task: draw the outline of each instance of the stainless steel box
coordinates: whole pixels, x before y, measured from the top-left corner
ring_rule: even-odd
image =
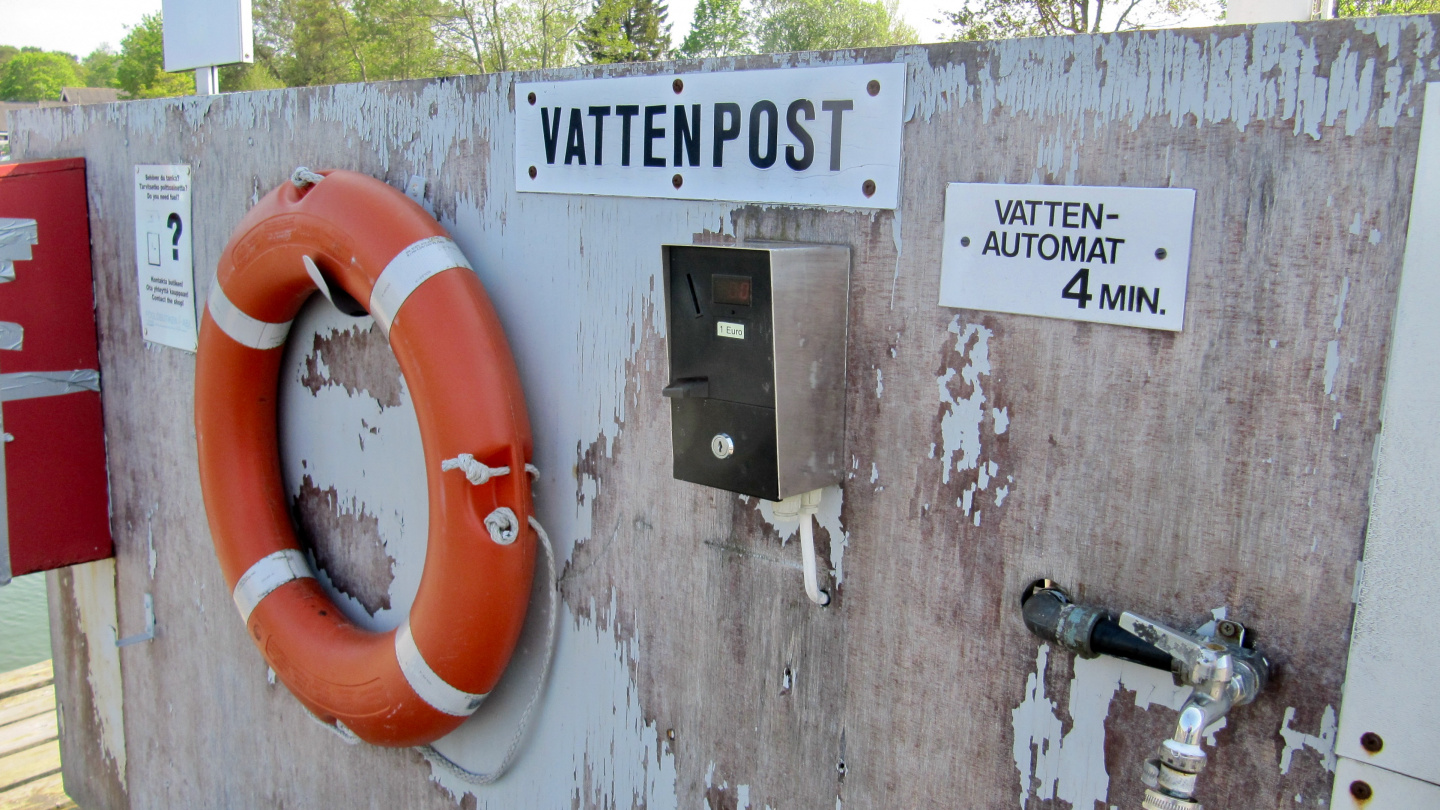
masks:
[[[672,442],[675,478],[773,500],[839,483],[843,476],[850,249],[846,246],[763,242],[732,246],[662,245],[669,375],[665,395],[672,400]]]

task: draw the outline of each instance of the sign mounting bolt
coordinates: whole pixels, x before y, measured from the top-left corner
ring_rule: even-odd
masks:
[[[679,94],[683,91],[684,84],[681,78],[675,78],[672,83],[672,88],[674,93]]]
[[[536,167],[532,165],[529,167],[528,172],[529,177],[533,180],[537,177],[538,172]]]
[[[1358,800],[1363,801],[1370,799],[1373,795],[1373,791],[1371,787],[1366,781],[1356,780],[1349,785],[1349,791],[1354,798]]]
[[[532,106],[536,104],[537,98],[535,92],[530,92],[528,95],[528,103]]]
[[[873,79],[867,83],[867,91],[870,96],[877,96],[880,91],[880,81]]]
[[[960,243],[962,247],[969,247],[971,242],[970,238],[967,236],[965,236],[960,239]]]
[[[862,193],[868,198],[873,196],[876,191],[876,185],[874,181],[867,179],[862,185]]]
[[[1373,732],[1366,732],[1361,735],[1360,742],[1363,749],[1370,753],[1379,753],[1383,748],[1383,740],[1381,736]]]
[[[683,184],[683,179],[682,175],[677,173],[672,178],[672,184],[675,189],[680,189]]]
[[[1161,247],[1156,249],[1155,253],[1155,257],[1159,260],[1163,260],[1167,258],[1168,252],[1165,248]]]

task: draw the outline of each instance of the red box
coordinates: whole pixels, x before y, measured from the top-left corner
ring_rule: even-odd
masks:
[[[31,247],[32,259],[14,261],[14,280],[0,282],[0,321],[21,326],[24,340],[18,350],[0,349],[0,421],[3,425],[4,528],[0,530],[0,584],[15,576],[113,556],[101,399],[93,372],[99,370],[84,158],[21,163],[0,163],[0,219],[35,220],[37,242]],[[8,560],[3,557],[8,540]]]

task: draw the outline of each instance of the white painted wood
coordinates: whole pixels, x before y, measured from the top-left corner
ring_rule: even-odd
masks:
[[[1333,810],[1432,810],[1440,807],[1440,786],[1342,756],[1336,769],[1334,790],[1329,807]],[[1352,792],[1352,785],[1359,780],[1369,787],[1371,792],[1368,800],[1357,799]]]
[[[1427,84],[1414,193],[1383,401],[1382,431],[1378,439],[1363,568],[1340,719],[1338,752],[1342,755],[1440,784],[1440,688],[1440,626],[1427,585],[1440,569],[1440,391],[1436,360],[1440,355],[1440,234],[1434,223],[1440,220],[1440,83]],[[1385,746],[1377,754],[1364,751],[1359,739],[1366,731],[1381,735]]]

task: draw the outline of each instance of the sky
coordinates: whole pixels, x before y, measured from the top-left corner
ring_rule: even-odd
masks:
[[[0,0],[0,44],[19,46],[36,46],[46,50],[61,50],[83,57],[102,44],[108,44],[117,51],[128,26],[138,23],[142,15],[160,10],[160,0]],[[950,29],[930,21],[942,10],[958,7],[964,0],[899,0],[899,12],[919,33],[921,42],[943,41]],[[693,17],[696,0],[669,0],[669,18],[672,23],[672,38],[677,46],[688,30]],[[1202,19],[1194,24],[1207,24]]]

